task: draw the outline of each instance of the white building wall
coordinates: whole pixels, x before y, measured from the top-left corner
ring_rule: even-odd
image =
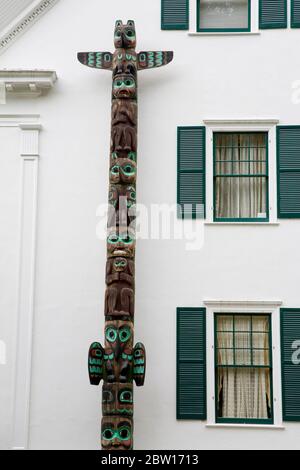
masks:
[[[260,35],[230,36],[189,36],[185,31],[160,31],[160,1],[118,0],[108,3],[91,0],[87,3],[77,0],[60,0],[57,5],[0,57],[0,68],[35,68],[57,70],[59,81],[47,97],[20,100],[10,99],[0,112],[6,114],[40,113],[43,128],[41,135],[38,204],[37,247],[29,449],[96,449],[99,445],[101,406],[101,389],[89,386],[86,363],[90,341],[103,339],[103,314],[106,250],[105,243],[96,239],[96,207],[107,200],[111,86],[111,74],[82,67],[76,60],[77,50],[113,50],[113,26],[117,18],[136,20],[139,50],[175,50],[175,59],[168,67],[139,73],[139,153],[138,200],[143,204],[176,202],[176,129],[178,125],[202,125],[204,119],[233,119],[266,118],[279,119],[280,124],[300,124],[300,106],[292,103],[293,83],[300,78],[298,55],[300,30],[262,31]],[[135,391],[135,449],[299,448],[299,424],[284,423],[284,430],[252,429],[211,429],[199,421],[176,422],[176,306],[202,306],[205,299],[244,300],[281,300],[286,307],[299,307],[300,220],[281,220],[278,225],[226,226],[197,224],[204,232],[204,244],[198,251],[186,251],[185,241],[139,241],[137,250],[136,295],[136,339],[144,342],[147,349],[147,371],[146,386]],[[14,441],[5,435],[3,447],[14,447]],[[11,290],[13,280],[5,279],[7,288]],[[0,148],[7,146],[6,140],[0,141]],[[11,314],[3,307],[3,317]]]

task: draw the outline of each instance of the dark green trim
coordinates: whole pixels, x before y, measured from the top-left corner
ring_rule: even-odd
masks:
[[[249,131],[233,132],[229,131],[227,132],[214,132],[213,135],[213,183],[214,205],[214,216],[213,218],[214,222],[243,222],[264,223],[269,222],[269,188],[270,184],[269,179],[269,137],[268,132],[261,131],[257,131],[253,132]],[[216,177],[242,177],[244,176],[251,177],[266,177],[266,217],[262,218],[223,218],[217,217],[216,212]],[[266,174],[258,175],[233,175],[224,175],[220,176],[216,175],[216,146],[215,144],[216,136],[222,134],[239,134],[265,134],[266,144],[265,143],[266,153]],[[236,148],[231,146],[228,148]]]
[[[207,418],[207,374],[206,341],[206,308],[197,308],[177,307],[176,330],[176,420],[201,420],[205,421]],[[202,350],[203,360],[195,361],[200,363],[203,362],[204,372],[204,382],[202,385],[202,397],[201,397],[204,404],[205,411],[201,414],[187,414],[180,413],[179,390],[180,377],[179,370],[179,365],[181,362],[179,355],[179,338],[181,334],[179,323],[180,315],[190,311],[195,312],[199,312],[199,315],[202,315],[203,332],[204,343],[202,346]]]
[[[217,361],[217,353],[218,349],[224,349],[222,348],[217,348],[217,317],[227,315],[223,313],[214,313],[214,356],[215,378],[215,419],[216,423],[239,424],[258,424],[262,425],[265,424],[270,425],[274,424],[274,409],[273,386],[273,356],[272,352],[273,348],[272,343],[272,318],[271,314],[235,313],[229,313],[228,316],[233,316],[233,351],[242,349],[240,348],[235,348],[235,335],[238,331],[236,330],[234,321],[236,316],[244,316],[251,317],[251,348],[244,348],[254,351],[257,349],[252,347],[253,342],[252,340],[253,336],[252,325],[252,318],[255,316],[268,316],[269,320],[269,330],[265,333],[269,335],[269,354],[270,364],[267,366],[257,366],[253,365],[253,353],[251,353],[251,360],[252,364],[249,366],[240,366],[235,364],[235,353],[233,356],[234,366],[225,366],[223,367],[240,368],[261,368],[270,370],[270,394],[271,418],[267,419],[250,419],[228,418],[218,418],[218,369],[219,367]]]
[[[277,136],[276,146],[277,152],[277,217],[281,219],[296,219],[300,218],[300,212],[294,212],[290,213],[281,211],[281,194],[280,187],[281,189],[280,178],[281,174],[287,171],[291,173],[293,170],[296,174],[300,172],[300,170],[292,169],[287,170],[283,169],[281,171],[280,156],[281,149],[280,140],[280,131],[286,129],[300,129],[300,125],[287,125],[285,126],[277,126],[277,132],[276,130]]]
[[[195,219],[199,218],[206,218],[206,126],[178,126],[177,129],[177,204],[178,212],[177,214],[178,218],[185,219],[190,218]],[[203,161],[202,170],[196,169],[182,170],[180,163],[180,147],[181,131],[184,130],[197,130],[201,131],[202,135],[203,143],[203,152],[202,159]],[[201,217],[194,209],[191,214],[185,214],[183,206],[180,200],[180,175],[184,173],[191,173],[199,174],[199,178],[202,177],[203,191],[202,197],[203,199],[203,217]]]
[[[177,23],[168,23],[164,20],[164,16],[165,0],[161,0],[161,29],[164,30],[188,30],[189,28],[189,0],[185,0],[185,9],[186,7],[185,14],[185,18],[183,19],[182,17],[182,21]],[[176,4],[176,0],[173,0],[175,4]],[[180,16],[179,12],[177,16]],[[173,7],[176,8],[176,5]]]
[[[251,30],[251,0],[248,0],[248,27],[246,28],[201,28],[200,25],[200,14],[201,16],[200,8],[200,4],[201,0],[196,0],[197,2],[197,32],[208,32],[213,33],[224,32],[233,33],[246,32],[250,32]]]
[[[281,340],[281,363],[282,385],[282,399],[283,417],[283,421],[290,422],[300,422],[300,413],[299,415],[296,413],[293,415],[287,413],[287,398],[286,391],[285,368],[286,365],[292,365],[292,361],[286,361],[284,355],[285,346],[284,329],[285,328],[284,323],[286,313],[300,313],[300,308],[281,308],[280,311],[280,318]],[[295,395],[299,396],[298,388],[296,384],[293,386],[297,387]],[[300,365],[295,365],[295,367],[300,367]],[[289,328],[293,328],[292,324]],[[295,339],[300,339],[300,338],[295,338]],[[292,357],[292,350],[291,355]]]
[[[270,22],[263,20],[263,13],[264,3],[269,1],[267,0],[259,0],[259,29],[286,29],[288,25],[287,4],[287,0],[284,0],[284,19],[281,23],[269,21]]]
[[[291,28],[300,28],[300,1],[298,0],[291,0]],[[299,11],[297,16],[298,16],[297,20],[295,19],[296,15],[295,10],[298,6]]]

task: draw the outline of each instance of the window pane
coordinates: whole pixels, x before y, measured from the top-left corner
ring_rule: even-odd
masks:
[[[253,350],[253,365],[258,366],[268,366],[270,365],[269,354],[269,350]]]
[[[200,9],[199,13],[200,17],[200,29],[248,29],[249,17],[248,4],[248,0],[200,0]]]
[[[234,362],[234,350],[232,349],[219,349],[218,352],[217,360],[217,364],[221,366],[228,365],[226,366],[231,366],[235,365]]]
[[[235,349],[235,365],[244,366],[248,365],[249,367],[251,364],[251,349],[246,350],[244,349]]]
[[[217,320],[217,330],[220,331],[227,331],[232,332],[233,330],[233,316],[227,315],[218,315]]]
[[[267,182],[267,177],[230,177],[224,178],[216,177],[216,218],[240,219],[245,218],[249,219],[266,218],[267,216],[267,200],[266,196]]]
[[[218,393],[217,418],[240,419],[266,419],[271,418],[272,414],[271,409],[270,370],[261,368],[256,369],[254,368],[219,368],[217,377],[218,383]]]

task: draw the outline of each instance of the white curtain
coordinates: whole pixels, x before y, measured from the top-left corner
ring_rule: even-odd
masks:
[[[267,191],[266,192],[267,177],[228,177],[216,177],[216,214],[218,218],[255,218],[266,217],[267,205],[266,197]],[[266,174],[266,157],[265,134],[250,134],[252,135],[243,134],[229,135],[223,134],[216,137],[216,162],[222,161],[216,164],[216,174],[233,174],[237,175],[242,174],[247,175]],[[249,162],[249,160],[256,160],[256,162]],[[229,161],[234,159],[234,163]]]
[[[218,385],[219,413],[221,418],[258,419],[268,419],[268,409],[270,402],[270,370],[266,368],[218,367]],[[235,334],[228,332],[233,330],[233,317],[223,316],[218,318],[218,348],[229,348],[227,349],[218,349],[218,364],[223,366],[234,365],[234,353],[233,346],[235,346],[235,365],[240,366],[251,365],[251,359],[254,365],[269,366],[269,345],[268,332],[269,322],[268,317],[252,317],[252,336],[251,333],[251,318],[241,316],[235,317]],[[253,348],[251,353],[251,341]]]

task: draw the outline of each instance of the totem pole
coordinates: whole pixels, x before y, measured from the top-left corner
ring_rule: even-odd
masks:
[[[88,359],[90,383],[97,386],[103,378],[101,443],[104,450],[131,450],[133,446],[133,380],[138,387],[144,385],[146,361],[145,346],[138,342],[133,348],[134,324],[135,271],[135,220],[137,157],[137,71],[161,66],[169,63],[173,57],[173,52],[144,52],[136,53],[136,37],[134,21],[128,21],[125,26],[121,21],[116,21],[114,36],[115,52],[94,52],[78,53],[78,60],[83,64],[93,68],[110,70],[113,74],[112,97],[112,113],[109,188],[109,202],[107,252],[105,306],[105,344],[104,349],[99,342],[91,344]]]

